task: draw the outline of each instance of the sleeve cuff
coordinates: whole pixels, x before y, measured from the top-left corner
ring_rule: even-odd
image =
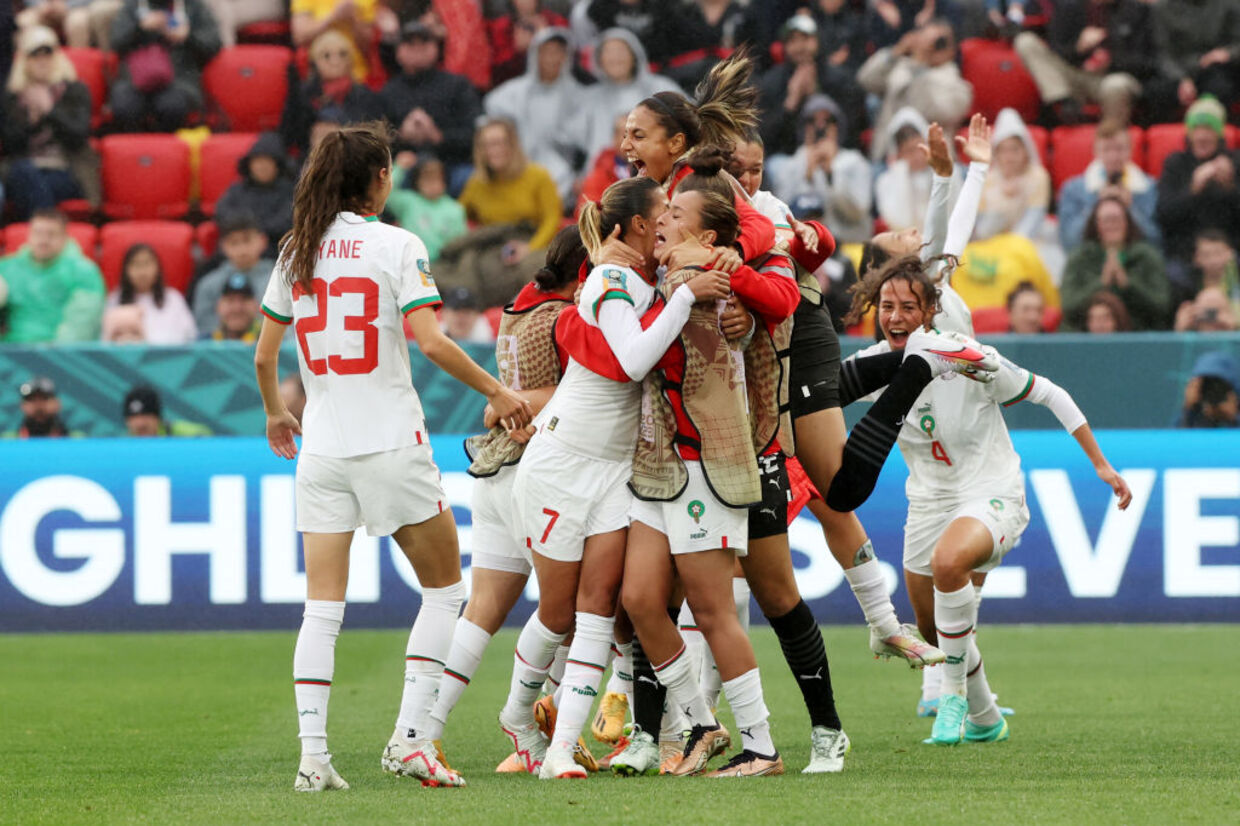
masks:
[[[275,322],[284,325],[289,325],[293,320],[291,316],[284,316],[277,313],[272,310],[264,304],[260,308],[263,314]]]
[[[442,304],[441,298],[438,295],[426,297],[412,301],[405,305],[401,309],[402,315],[407,315],[412,311],[426,307],[436,307]]]

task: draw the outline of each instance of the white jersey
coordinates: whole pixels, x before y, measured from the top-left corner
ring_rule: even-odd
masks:
[[[641,406],[642,385],[640,381],[619,382],[600,376],[571,357],[563,377],[550,400],[534,421],[539,433],[531,447],[544,438],[571,452],[608,461],[628,461],[632,458]],[[633,269],[611,266],[598,266],[590,273],[580,293],[577,310],[587,325],[599,327],[598,314],[605,301],[623,301],[629,303],[639,318],[654,304],[656,289]]]
[[[276,268],[263,299],[262,312],[281,324],[293,324],[297,340],[300,371],[308,399],[303,418],[302,452],[339,459],[407,447],[425,439],[424,413],[411,379],[408,343],[403,332],[403,315],[415,309],[441,304],[430,270],[426,248],[417,235],[350,212],[341,212],[331,224],[320,243],[311,292],[289,283],[281,267]]]
[[[750,197],[750,202],[754,209],[767,218],[775,225],[777,242],[789,240],[793,234],[789,221],[791,210],[785,203],[769,191],[759,190]]]
[[[1034,374],[1003,358],[992,382],[983,384],[952,372],[931,381],[916,400],[899,431],[898,444],[909,470],[906,492],[911,507],[930,504],[937,508],[949,509],[982,497],[1020,499],[1025,495],[1019,457],[1010,440],[1000,407],[1016,404],[1030,394],[1035,380]],[[859,352],[857,358],[891,351],[885,340]]]

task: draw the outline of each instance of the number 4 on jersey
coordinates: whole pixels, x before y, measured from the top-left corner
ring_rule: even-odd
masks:
[[[944,463],[951,467],[953,463],[947,455],[942,445],[938,440],[934,440],[931,445],[931,453],[933,458]]]

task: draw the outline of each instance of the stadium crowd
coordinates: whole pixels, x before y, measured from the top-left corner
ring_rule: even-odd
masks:
[[[396,187],[385,216],[425,240],[445,299],[444,328],[459,340],[488,341],[502,307],[539,267],[554,231],[631,170],[622,149],[623,117],[638,100],[664,89],[690,91],[723,56],[746,45],[757,60],[766,187],[792,207],[794,218],[824,220],[842,245],[821,281],[839,300],[854,278],[861,246],[874,232],[920,226],[933,174],[919,148],[932,122],[953,133],[977,110],[994,122],[995,156],[975,231],[954,283],[972,308],[977,332],[1235,330],[1240,322],[1238,128],[1229,124],[1240,72],[1240,4],[1230,0],[1073,0],[1057,3],[949,0],[544,0],[28,0],[0,10],[0,61],[11,66],[0,112],[0,165],[4,187],[0,339],[13,342],[255,340],[260,297],[272,270],[278,241],[291,225],[293,188],[306,150],[340,124],[383,118],[396,130]],[[754,160],[738,149],[732,171]]]

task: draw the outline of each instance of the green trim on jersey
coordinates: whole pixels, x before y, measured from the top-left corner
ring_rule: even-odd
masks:
[[[402,315],[406,315],[410,312],[414,310],[429,306],[437,306],[443,303],[441,299],[437,294],[436,296],[430,296],[412,301],[408,304],[401,308]]]
[[[1031,391],[1036,376],[1030,371],[1028,380],[1025,386],[1021,392],[1012,398],[1000,404],[1004,407],[1008,407],[1016,404],[1025,399]]]
[[[367,215],[362,215],[360,216],[364,221],[373,223],[379,221],[379,214],[369,214]]]
[[[608,289],[592,304],[592,311],[597,322],[599,309],[602,302],[610,298],[620,298],[635,306],[635,303],[630,295],[626,291],[618,289]]]
[[[275,312],[264,304],[260,306],[262,313],[278,323],[286,325],[290,324],[294,319],[290,316],[286,317]]]

